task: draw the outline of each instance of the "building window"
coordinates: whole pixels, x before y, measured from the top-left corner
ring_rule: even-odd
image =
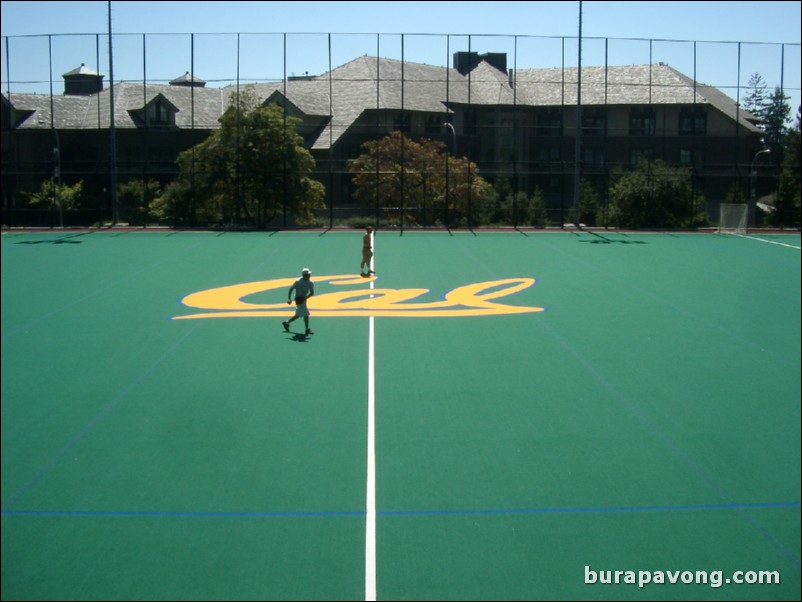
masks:
[[[694,109],[686,108],[680,111],[679,118],[679,133],[682,135],[704,135],[706,132],[706,112],[701,108]]]
[[[510,137],[514,136],[516,128],[515,127],[515,120],[512,114],[508,110],[501,113],[500,119],[500,123],[499,132],[501,136],[506,137]]]
[[[607,119],[606,111],[602,109],[586,109],[582,111],[582,129],[583,135],[592,136],[604,136],[606,133]]]
[[[147,107],[147,123],[151,126],[166,126],[170,125],[170,111],[162,102],[155,102]]]
[[[558,136],[562,135],[562,112],[558,109],[545,109],[538,114],[538,121],[537,134],[543,136]]]
[[[561,159],[560,154],[560,149],[556,147],[542,147],[537,149],[537,157],[539,162],[544,163],[553,163],[560,162]]]
[[[515,161],[517,158],[517,154],[514,145],[514,141],[510,139],[505,138],[501,140],[499,151],[502,161],[509,162]]]
[[[400,113],[395,115],[394,120],[394,130],[400,131],[406,133],[411,132],[411,115],[408,113]]]
[[[633,136],[654,136],[656,132],[656,116],[653,110],[648,108],[636,108],[631,110],[629,118],[629,133]]]
[[[634,167],[644,162],[650,161],[654,160],[654,149],[648,148],[635,148],[630,150],[630,165]]]
[[[594,166],[600,166],[604,164],[604,154],[602,149],[589,147],[582,147],[582,161],[583,165]]]
[[[679,152],[679,161],[682,166],[695,166],[702,165],[704,161],[703,152],[699,150],[683,148]]]
[[[477,129],[478,121],[478,116],[476,110],[467,110],[464,116],[464,131],[466,135],[476,135],[478,131]]]
[[[444,128],[443,124],[445,120],[442,116],[438,115],[432,116],[427,116],[425,122],[425,133],[430,135],[434,135],[441,134]]]

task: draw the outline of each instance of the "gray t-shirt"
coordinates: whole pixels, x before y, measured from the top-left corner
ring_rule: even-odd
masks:
[[[296,297],[307,297],[314,292],[314,283],[311,278],[307,279],[300,277],[293,285],[293,289],[294,287]]]

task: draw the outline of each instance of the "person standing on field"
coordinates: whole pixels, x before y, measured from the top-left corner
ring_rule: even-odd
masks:
[[[360,274],[363,278],[375,273],[372,269],[371,262],[373,257],[372,236],[373,229],[369,226],[368,226],[363,237],[362,256],[362,261],[360,265]]]

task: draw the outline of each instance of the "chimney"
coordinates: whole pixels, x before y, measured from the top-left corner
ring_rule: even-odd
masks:
[[[495,68],[506,73],[507,69],[507,57],[506,53],[487,53],[480,55],[476,52],[470,52],[460,51],[453,54],[453,66],[460,74],[465,75],[475,67],[483,60]]]
[[[478,53],[472,52],[459,51],[454,53],[453,58],[453,66],[460,74],[465,75],[477,65],[480,61]]]
[[[480,57],[492,66],[501,71],[506,73],[507,67],[507,57],[506,53],[486,53]]]

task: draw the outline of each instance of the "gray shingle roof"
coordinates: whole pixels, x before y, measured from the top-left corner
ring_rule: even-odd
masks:
[[[134,128],[138,127],[131,113],[141,110],[160,94],[179,110],[175,113],[176,127],[193,128],[193,103],[194,107],[194,127],[202,129],[214,129],[219,127],[218,120],[227,104],[230,92],[225,89],[197,88],[178,86],[121,83],[114,86],[114,102],[115,128]],[[110,87],[99,93],[86,96],[61,95],[53,98],[54,120],[52,125],[58,129],[87,129],[108,128],[110,124]],[[10,102],[16,110],[33,111],[32,115],[19,124],[19,129],[38,129],[51,127],[51,104],[49,95],[11,93]]]
[[[455,69],[367,56],[362,56],[319,76],[272,83],[253,84],[257,97],[263,100],[278,92],[305,115],[319,117],[327,123],[312,144],[312,148],[327,148],[349,130],[364,112],[372,110],[406,110],[430,113],[449,112],[450,106],[468,103],[479,106],[548,106],[575,105],[577,98],[577,68],[520,69],[509,75],[483,61],[464,76]],[[719,90],[696,82],[665,64],[582,68],[582,105],[708,104],[735,120],[737,107],[735,101]],[[137,128],[131,113],[141,110],[159,94],[176,107],[175,121],[178,128],[217,129],[220,118],[237,86],[214,88],[146,84],[119,83],[114,86],[116,128]],[[109,88],[97,94],[86,96],[59,96],[53,99],[55,128],[63,129],[109,128]],[[18,126],[23,129],[50,128],[50,96],[12,93],[9,99],[15,109],[32,113]],[[755,130],[750,113],[742,110],[737,113],[740,124],[750,130]]]
[[[696,85],[669,66],[661,64],[606,67],[587,67],[582,69],[582,104],[595,105],[609,104],[613,105],[688,104],[709,102],[701,93],[702,86]],[[519,103],[535,106],[568,104],[573,105],[577,103],[577,68],[563,69],[533,69],[517,71],[515,77]]]
[[[99,73],[89,68],[83,63],[81,66],[77,68],[63,74],[63,77],[67,77],[79,75],[94,76],[99,76]]]

